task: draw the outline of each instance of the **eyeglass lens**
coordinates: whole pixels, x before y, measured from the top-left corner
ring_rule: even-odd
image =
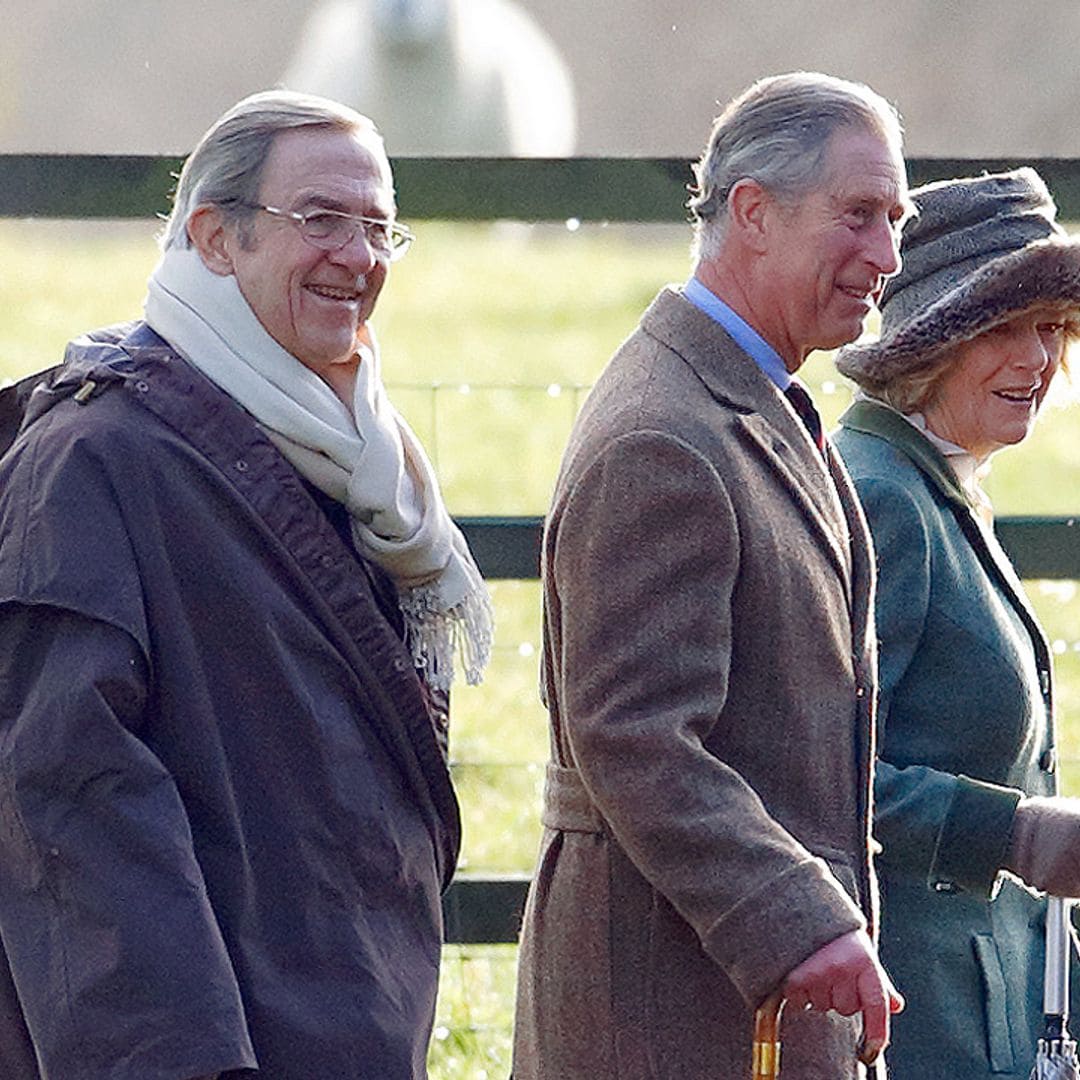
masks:
[[[369,244],[376,250],[389,254],[408,245],[407,237],[386,223],[360,220],[356,218],[330,213],[314,213],[306,216],[301,226],[305,238],[319,246],[329,248],[340,248],[351,242],[361,228]]]

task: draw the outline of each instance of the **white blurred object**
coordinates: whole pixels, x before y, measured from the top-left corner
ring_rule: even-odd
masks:
[[[392,152],[399,155],[562,156],[573,154],[576,138],[576,109],[570,72],[549,37],[513,0],[322,0],[313,7],[282,81],[287,88],[319,94],[348,104],[374,119],[386,136]]]
[[[1075,900],[1049,896],[1046,919],[1046,952],[1044,966],[1044,992],[1043,999],[1045,1030],[1038,1042],[1036,1061],[1030,1075],[1030,1080],[1080,1080],[1080,1062],[1077,1058],[1077,1044],[1070,1036],[1066,1025],[1069,1017],[1069,970],[1072,947],[1071,912]]]

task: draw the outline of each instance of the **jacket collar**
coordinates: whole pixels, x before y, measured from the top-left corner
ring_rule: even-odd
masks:
[[[851,573],[850,517],[837,493],[837,472],[841,470],[829,447],[826,461],[780,390],[717,322],[670,287],[660,293],[642,317],[642,329],[681,358],[691,368],[714,399],[737,413],[736,425],[778,475],[823,542],[846,583]]]
[[[681,296],[675,289],[669,287],[661,291],[642,317],[642,328],[680,356],[693,370],[714,397],[741,412],[758,412],[780,393],[758,366],[734,341],[721,325]]]
[[[975,509],[954,471],[943,454],[919,431],[897,411],[883,403],[867,399],[859,399],[839,418],[842,427],[883,438],[904,453],[933,483],[955,508],[971,512]]]
[[[842,427],[883,439],[906,455],[948,502],[962,530],[991,578],[998,582],[1026,626],[1042,662],[1048,663],[1046,638],[1016,571],[990,526],[985,525],[953,470],[942,453],[919,431],[898,412],[882,402],[862,399],[853,404],[839,420]]]

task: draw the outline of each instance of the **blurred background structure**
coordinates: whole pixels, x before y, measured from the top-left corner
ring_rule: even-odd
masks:
[[[518,518],[544,514],[562,448],[587,388],[661,284],[685,279],[690,267],[688,228],[679,220],[685,160],[697,156],[719,104],[759,76],[802,66],[866,81],[901,107],[911,157],[1063,159],[1063,175],[1080,175],[1080,66],[1074,61],[1080,10],[1074,0],[1049,0],[1035,13],[1000,0],[860,0],[394,0],[0,0],[0,154],[185,154],[214,117],[245,94],[290,80],[348,100],[379,123],[398,168],[404,211],[420,236],[376,312],[391,394],[430,450],[453,514]],[[68,338],[93,326],[139,315],[147,275],[157,259],[151,210],[131,220],[55,220],[42,214],[70,215],[77,199],[46,196],[90,172],[114,177],[110,206],[136,196],[131,163],[46,160],[32,176],[30,206],[9,187],[0,214],[0,382],[56,363]],[[456,691],[450,753],[466,825],[459,881],[527,876],[536,851],[548,725],[537,693],[540,593],[536,579],[493,581],[498,623],[495,660],[484,686]],[[477,943],[447,947],[431,1059],[432,1080],[494,1080],[508,1075],[515,946]],[[1057,515],[1072,568],[1080,551],[1080,457],[1076,453],[1076,404],[1047,409],[1034,438],[996,464],[988,488],[1000,515]],[[1080,795],[1080,579],[1050,572],[1025,584],[1054,645],[1065,789]],[[803,370],[830,428],[851,397],[826,354],[817,354]],[[568,154],[590,157],[681,158],[671,174],[641,161],[409,162],[409,156]],[[580,181],[589,175],[610,204],[641,194],[633,225],[616,212],[583,213]],[[432,220],[431,203],[449,189],[470,220]],[[541,224],[520,205],[537,205],[528,178],[560,207]],[[150,192],[152,210],[167,210],[168,169],[162,167]],[[515,106],[514,76],[529,88]],[[521,218],[510,230],[492,217]],[[437,179],[415,188],[420,173]]]
[[[470,145],[483,134],[475,129],[437,130],[427,145],[409,125],[438,120],[449,104],[428,92],[435,40],[451,41],[464,65],[457,80],[477,118],[496,109],[493,88],[513,67],[521,85],[552,86],[552,72],[567,71],[576,113],[576,142],[534,152],[592,155],[695,156],[718,105],[759,75],[809,67],[868,82],[898,105],[906,120],[909,153],[915,156],[1080,156],[1080,125],[1074,121],[1080,78],[1074,47],[1080,36],[1080,5],[1073,0],[1048,0],[1036,10],[999,0],[971,4],[955,0],[721,0],[608,0],[256,0],[0,0],[0,152],[184,153],[222,109],[247,93],[293,78],[343,79],[374,94],[369,110],[386,134],[391,154],[514,153]],[[371,88],[379,64],[363,58],[368,39],[383,33],[388,46],[400,53],[426,50],[428,69],[411,86],[403,68],[400,103]],[[567,89],[531,92],[528,109],[548,113],[541,127],[567,112]],[[398,105],[421,112],[404,121]],[[367,22],[369,33],[361,41],[354,30]]]
[[[574,153],[577,120],[571,74],[550,39],[515,0],[318,0],[304,25],[297,49],[281,79],[286,86],[343,101],[370,115],[391,138],[397,155],[487,155],[521,157],[563,157]]]

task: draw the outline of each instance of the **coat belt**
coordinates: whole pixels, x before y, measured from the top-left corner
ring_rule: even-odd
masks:
[[[543,803],[542,822],[545,827],[566,832],[599,833],[604,831],[603,820],[590,798],[576,769],[561,766],[549,762],[546,769]]]

